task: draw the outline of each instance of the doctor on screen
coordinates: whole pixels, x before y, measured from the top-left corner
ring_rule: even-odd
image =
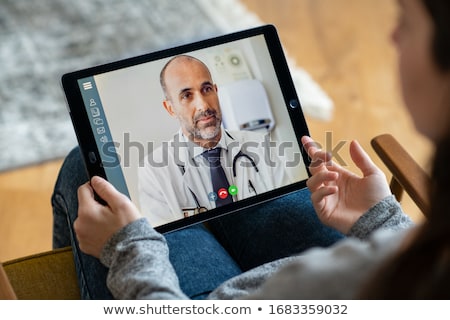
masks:
[[[171,141],[164,143],[145,158],[144,167],[139,169],[139,194],[141,209],[143,213],[154,227],[190,216],[289,184],[291,180],[285,172],[285,166],[275,154],[275,150],[268,148],[268,133],[245,131],[237,131],[229,132],[222,127],[222,115],[217,92],[217,86],[213,83],[210,71],[204,63],[191,56],[182,55],[172,58],[163,68],[159,77],[165,96],[163,106],[171,116],[179,121],[180,128]]]

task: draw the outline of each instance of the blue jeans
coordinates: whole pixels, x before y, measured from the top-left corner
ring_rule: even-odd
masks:
[[[309,248],[317,246],[327,247],[344,236],[336,231],[323,225],[318,219],[311,204],[309,191],[304,189],[279,198],[208,222],[208,229],[201,224],[165,234],[170,252],[170,260],[178,276],[181,288],[186,295],[193,299],[201,299],[226,280],[261,264],[292,255],[298,254]],[[82,299],[113,299],[106,285],[108,269],[99,262],[99,260],[80,251],[73,228],[73,223],[76,218],[78,209],[77,188],[89,180],[88,179],[79,149],[75,147],[66,158],[59,173],[52,198],[54,222],[53,231],[53,248],[72,245]]]

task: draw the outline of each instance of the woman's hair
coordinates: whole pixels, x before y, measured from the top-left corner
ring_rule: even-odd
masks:
[[[434,24],[434,37],[431,50],[436,64],[444,71],[449,71],[450,69],[450,5],[449,1],[443,0],[422,0],[425,7],[431,17]]]
[[[446,135],[437,143],[431,176],[432,183],[429,188],[430,208],[427,221],[419,228],[414,236],[401,252],[386,263],[375,275],[361,293],[361,298],[370,299],[450,299],[450,127]],[[422,0],[423,4],[434,23],[434,33],[431,50],[433,59],[438,68],[443,72],[450,72],[450,0]]]

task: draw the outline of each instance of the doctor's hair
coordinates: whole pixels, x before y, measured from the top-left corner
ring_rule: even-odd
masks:
[[[450,119],[447,119],[447,130],[445,135],[437,142],[431,174],[431,185],[427,186],[429,191],[430,207],[426,221],[418,228],[399,253],[394,256],[385,263],[368,283],[362,292],[361,298],[366,299],[450,299],[450,182]],[[450,75],[450,0],[422,0],[423,5],[433,22],[434,30],[430,51],[434,63],[441,73]],[[450,97],[447,101],[443,101],[450,110]]]
[[[210,71],[206,64],[202,61],[192,56],[183,54],[182,55],[178,55],[171,58],[163,67],[160,73],[160,84],[163,91],[164,95],[167,100],[171,100],[167,91],[166,80],[165,75],[167,67],[174,61],[180,59],[184,59],[187,61],[195,61],[199,63],[204,66],[204,67],[208,72],[210,76],[212,79]]]

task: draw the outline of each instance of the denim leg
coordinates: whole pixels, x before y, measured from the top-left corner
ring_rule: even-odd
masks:
[[[343,238],[342,234],[322,224],[316,215],[310,199],[310,193],[307,188],[239,212],[210,221],[209,226],[216,237],[244,271],[270,261],[300,253],[305,250],[315,246],[326,247]]]
[[[80,251],[73,227],[73,223],[77,216],[78,208],[78,202],[77,193],[78,187],[87,182],[88,178],[81,155],[80,150],[76,148],[69,153],[64,162],[61,169],[57,180],[52,198],[53,214],[54,219],[53,232],[53,244],[54,248],[71,245],[72,247],[81,295],[82,299],[112,299],[112,296],[106,286],[106,280],[108,269],[99,262],[99,260]]]
[[[53,232],[53,244],[54,248],[72,245],[82,299],[113,299],[106,285],[107,268],[101,264],[99,260],[80,251],[78,245],[73,228],[73,223],[77,216],[78,206],[77,191],[79,186],[87,182],[88,178],[79,149],[75,147],[65,159],[59,174],[52,199],[54,221]],[[201,225],[172,232],[165,235],[168,243],[171,261],[178,276],[181,288],[185,294],[194,299],[199,299],[203,298],[225,280],[241,273],[240,269],[234,261],[206,228]]]
[[[219,243],[215,237],[201,224],[191,227],[165,234],[166,239],[170,250],[169,255],[172,264],[179,278],[180,286],[185,294],[192,299],[203,299],[212,291],[225,281],[242,273],[238,265]]]

